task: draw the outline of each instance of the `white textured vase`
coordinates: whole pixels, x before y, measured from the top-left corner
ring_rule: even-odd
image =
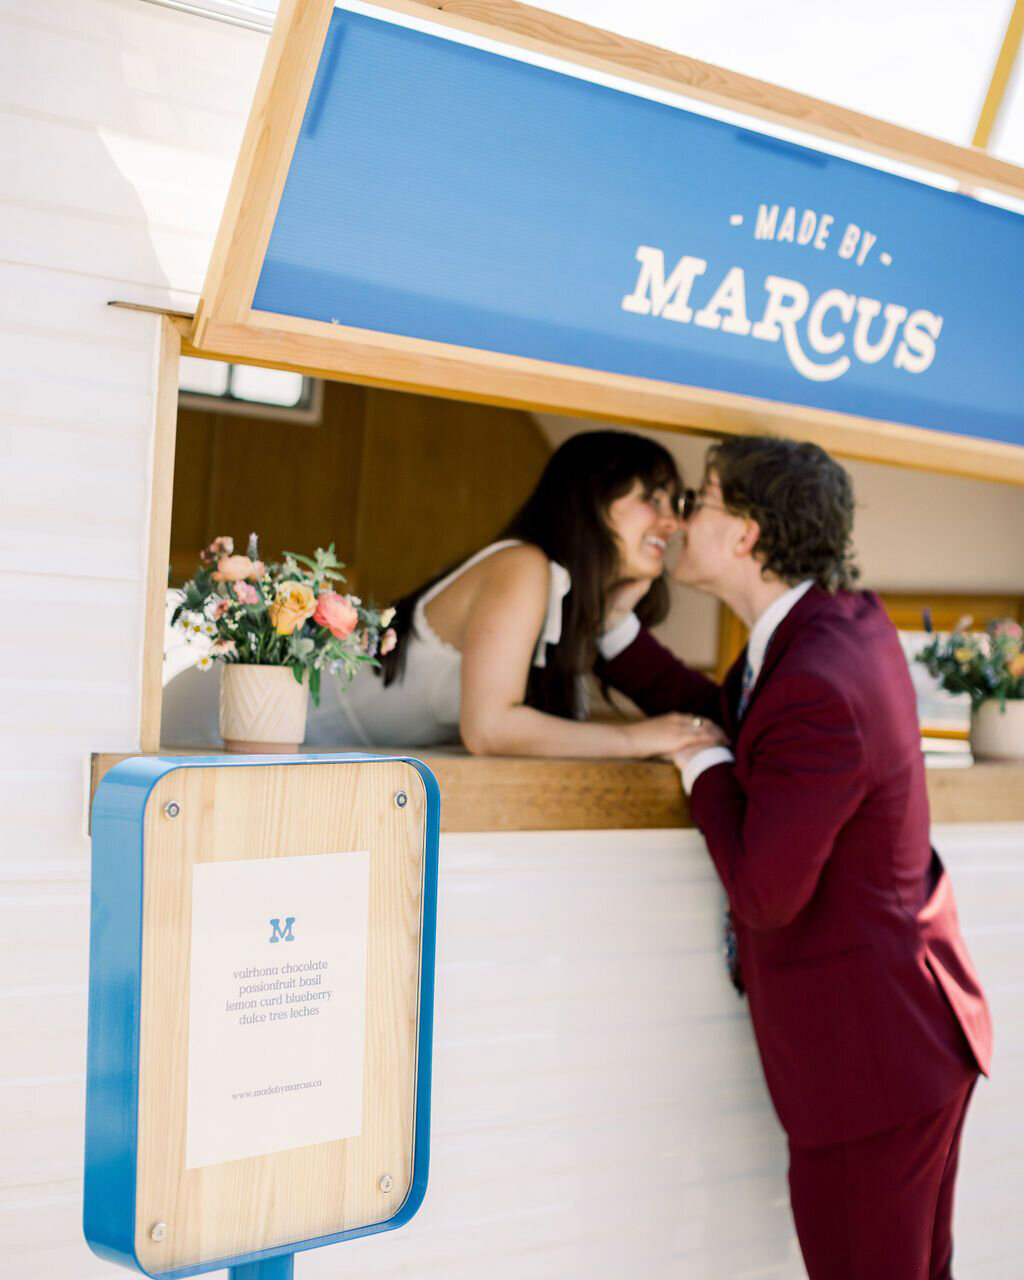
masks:
[[[227,751],[244,753],[294,753],[304,738],[308,699],[308,672],[300,685],[289,667],[227,663],[224,667],[220,689],[219,726]]]
[[[977,760],[1024,760],[1024,700],[1007,700],[1004,712],[996,698],[984,702],[971,712],[970,743],[972,753]]]

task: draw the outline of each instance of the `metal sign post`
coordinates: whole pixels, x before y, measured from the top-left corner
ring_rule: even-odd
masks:
[[[286,1254],[262,1261],[230,1268],[228,1274],[229,1280],[293,1280],[294,1272],[294,1254]]]

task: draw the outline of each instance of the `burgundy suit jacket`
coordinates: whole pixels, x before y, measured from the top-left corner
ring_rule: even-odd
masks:
[[[988,1008],[961,936],[950,882],[929,841],[929,814],[915,697],[902,649],[881,604],[872,592],[828,594],[815,586],[778,625],[741,723],[735,717],[745,655],[733,666],[721,689],[717,718],[733,740],[735,763],[713,766],[697,777],[689,804],[729,897],[753,1024],[769,1089],[782,1125],[797,1145],[819,1145],[861,1138],[938,1109],[974,1071],[988,1072],[992,1039]],[[709,712],[708,685],[643,630],[625,652],[604,666],[604,677],[651,715],[672,710]]]

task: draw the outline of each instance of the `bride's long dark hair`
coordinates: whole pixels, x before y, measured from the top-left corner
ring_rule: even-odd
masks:
[[[661,446],[641,436],[621,431],[594,431],[570,437],[551,456],[532,494],[495,539],[515,539],[534,544],[569,571],[572,587],[563,602],[562,631],[558,644],[548,647],[545,667],[531,667],[525,699],[527,706],[572,719],[579,716],[578,677],[592,669],[609,590],[614,586],[619,554],[615,538],[606,521],[610,503],[629,492],[638,479],[648,493],[664,488],[675,501],[683,486],[673,457]],[[413,614],[418,598],[457,566],[450,566],[397,602],[393,624],[398,636],[398,646],[380,662],[385,686],[403,677],[406,637],[413,633]],[[664,576],[658,578],[636,609],[642,621],[651,625],[666,617],[669,599]]]

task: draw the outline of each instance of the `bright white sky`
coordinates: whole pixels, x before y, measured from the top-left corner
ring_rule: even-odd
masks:
[[[689,3],[670,0],[543,0],[544,9],[598,26],[963,144],[970,143],[1013,5],[1011,0],[858,0],[851,5],[834,0],[724,0]],[[1018,74],[1007,98],[991,150],[1024,164],[1024,94]]]
[[[962,144],[970,144],[1014,0],[772,0],[542,0],[537,7],[734,70]],[[1018,65],[990,146],[992,152],[1024,166],[1024,74]],[[276,10],[279,0],[231,0],[221,8]]]

